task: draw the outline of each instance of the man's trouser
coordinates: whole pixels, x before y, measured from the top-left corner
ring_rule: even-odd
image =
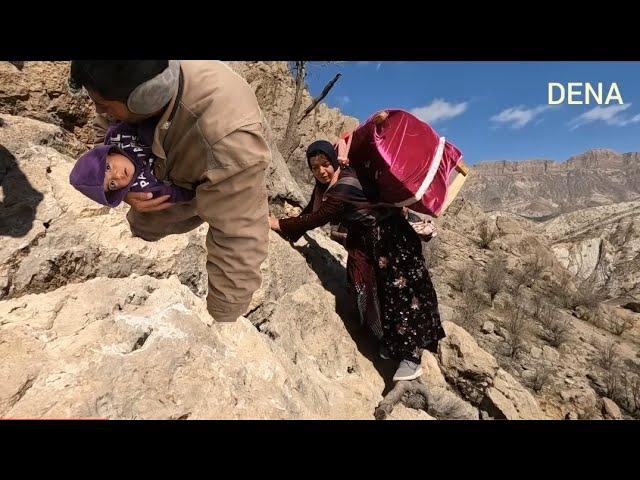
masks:
[[[196,201],[194,198],[191,202],[172,205],[171,207],[161,211],[142,213],[138,212],[131,208],[126,216],[129,223],[132,234],[147,241],[156,241],[170,234],[176,234],[185,233],[194,229],[201,225],[204,221],[196,214]]]

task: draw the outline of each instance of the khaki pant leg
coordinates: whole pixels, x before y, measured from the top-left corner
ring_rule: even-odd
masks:
[[[203,222],[196,212],[196,204],[195,199],[190,202],[179,203],[171,206],[170,208],[160,211],[143,213],[130,209],[127,216],[131,231],[133,235],[148,241],[156,241],[168,235],[175,234],[185,233],[194,229],[201,225]]]

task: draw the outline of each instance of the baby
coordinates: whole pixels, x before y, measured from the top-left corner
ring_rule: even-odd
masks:
[[[151,192],[154,198],[165,195],[170,195],[168,201],[174,203],[190,201],[195,197],[195,191],[157,180],[153,173],[153,163],[155,158],[151,150],[153,128],[143,124],[139,128],[125,123],[119,123],[109,129],[105,137],[105,143],[90,150],[78,159],[70,174],[70,183],[79,191],[91,199],[103,205],[115,207],[120,204],[128,192]],[[150,138],[144,139],[145,127]]]

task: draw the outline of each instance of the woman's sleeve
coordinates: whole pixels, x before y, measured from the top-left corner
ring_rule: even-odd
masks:
[[[305,232],[326,224],[333,220],[338,220],[344,211],[344,203],[337,199],[330,197],[320,205],[322,206],[316,212],[303,214],[296,217],[281,219],[279,221],[280,229],[283,236],[289,241],[294,242],[298,240]]]

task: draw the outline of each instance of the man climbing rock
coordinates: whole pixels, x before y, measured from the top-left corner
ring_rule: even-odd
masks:
[[[222,62],[212,61],[103,61],[83,60],[71,62],[70,85],[72,90],[84,87],[96,106],[96,143],[102,143],[110,120],[115,120],[136,126],[138,135],[135,141],[152,147],[154,175],[159,179],[195,191],[195,199],[185,203],[170,203],[166,195],[155,198],[148,192],[129,192],[124,199],[131,206],[127,217],[133,234],[148,241],[155,241],[168,235],[187,232],[206,222],[209,226],[206,240],[208,281],[207,307],[212,317],[219,322],[233,321],[246,312],[252,296],[261,284],[260,265],[267,256],[269,226],[265,171],[272,155],[264,138],[261,112],[253,91],[245,81]]]

